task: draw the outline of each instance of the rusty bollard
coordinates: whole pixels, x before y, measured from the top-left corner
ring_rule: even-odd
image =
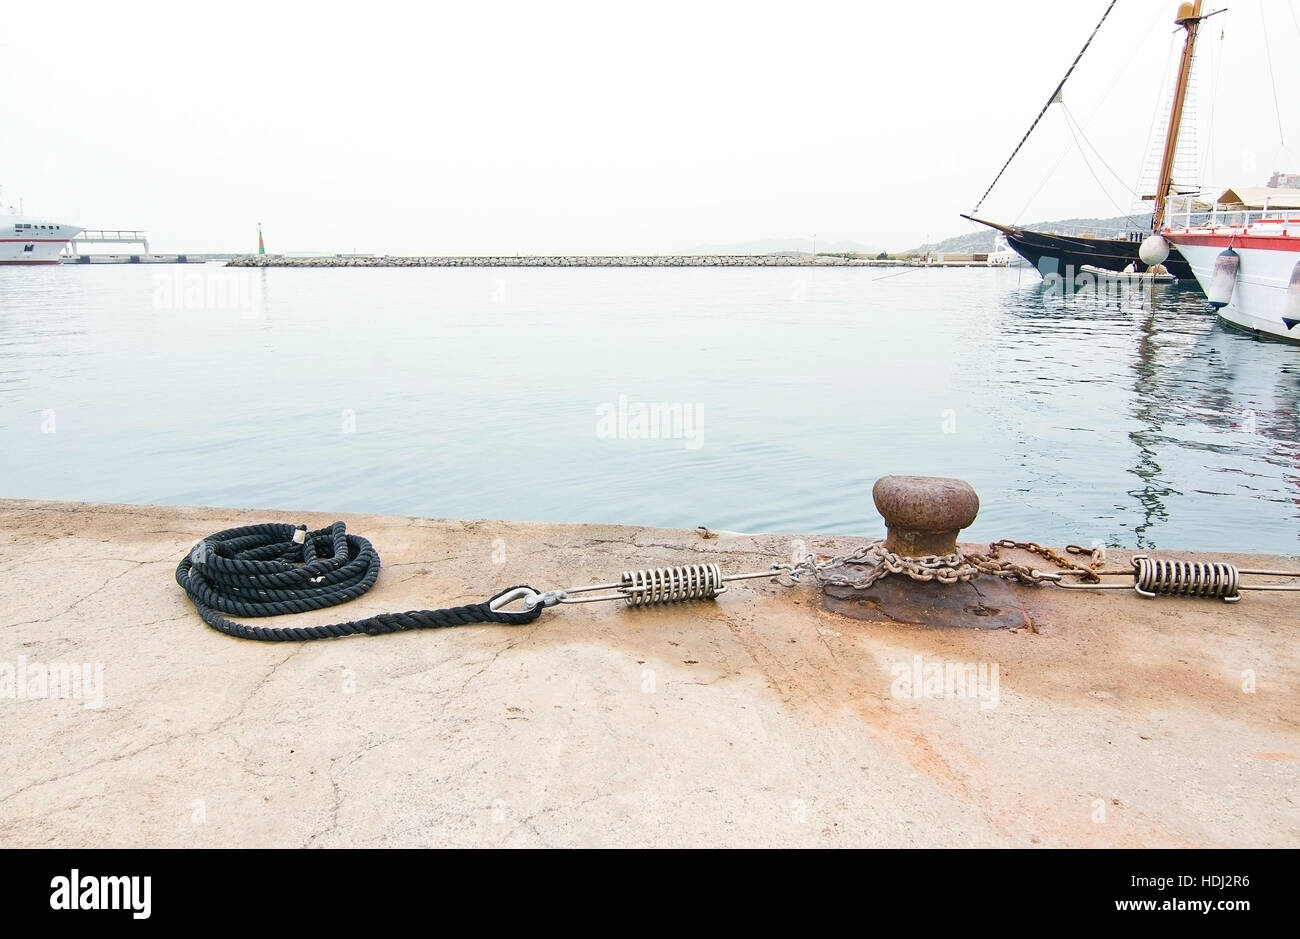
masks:
[[[964,480],[942,477],[904,476],[888,476],[878,479],[873,488],[873,500],[887,527],[886,549],[902,556],[950,555],[957,550],[957,536],[960,530],[971,525],[978,514],[979,498],[974,489]]]
[[[888,575],[866,590],[830,584],[823,588],[823,608],[852,618],[887,623],[903,623],[937,627],[1022,628],[1028,624],[1027,615],[1006,583],[993,577],[970,583],[946,584],[914,581],[902,575]],[[912,476],[885,476],[873,486],[873,499],[887,526],[886,549],[905,557],[944,556],[956,553],[958,533],[973,523],[979,511],[979,496],[967,482],[956,478]]]

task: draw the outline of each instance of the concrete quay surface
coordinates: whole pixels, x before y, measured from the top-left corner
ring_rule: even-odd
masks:
[[[632,610],[610,603],[552,608],[528,626],[476,626],[294,644],[242,642],[206,628],[172,578],[176,563],[198,539],[227,527],[267,521],[326,525],[338,518],[377,547],[384,565],[374,590],[349,604],[285,619],[304,625],[479,601],[516,582],[544,589],[615,580],[627,568],[716,561],[727,573],[760,570],[791,555],[793,537],[606,526],[439,520],[298,512],[0,501],[0,844],[7,846],[1300,846],[1300,658],[1296,593],[1250,593],[1239,603],[1015,586],[1028,628],[994,630],[850,619],[823,610],[816,587],[738,582],[716,601]],[[929,694],[912,677],[935,665],[985,665],[979,694]],[[86,678],[77,696],[60,697],[41,676],[65,665]],[[848,536],[803,536],[807,550],[829,556],[862,543]],[[1295,567],[1294,559],[1253,558],[1260,563]]]

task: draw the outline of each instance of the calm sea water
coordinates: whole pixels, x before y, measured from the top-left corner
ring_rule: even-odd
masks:
[[[0,269],[0,491],[10,497],[620,523],[759,531],[879,533],[870,485],[887,473],[954,475],[974,484],[984,507],[968,538],[1297,553],[1300,523],[1300,350],[1239,335],[1219,326],[1195,290],[1158,287],[1151,296],[1054,295],[1028,270],[736,269],[359,269],[232,271],[209,265]],[[636,416],[652,403],[671,406],[657,426]]]

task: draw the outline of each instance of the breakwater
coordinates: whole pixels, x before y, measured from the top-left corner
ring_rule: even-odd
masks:
[[[822,256],[714,255],[591,256],[396,256],[348,255],[314,256],[246,255],[229,260],[227,267],[281,267],[304,268],[353,267],[693,267],[783,267],[908,266],[907,261],[846,258]]]

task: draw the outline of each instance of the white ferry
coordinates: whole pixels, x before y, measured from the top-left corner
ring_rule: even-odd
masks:
[[[44,265],[57,264],[65,246],[84,229],[80,227],[47,219],[17,214],[11,209],[9,214],[0,214],[0,265]]]

